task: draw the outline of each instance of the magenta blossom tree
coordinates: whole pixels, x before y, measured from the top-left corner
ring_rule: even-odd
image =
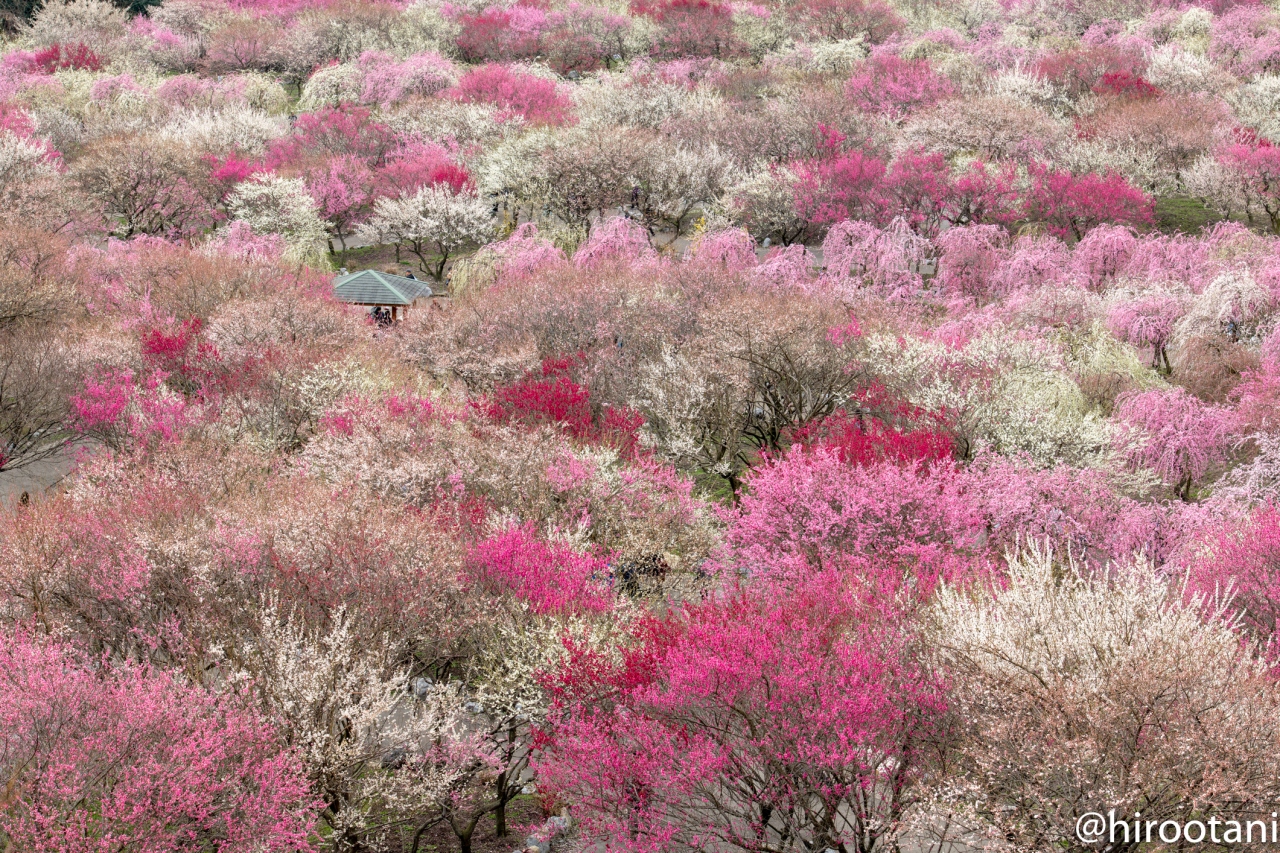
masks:
[[[947,215],[947,209],[951,194],[949,166],[942,154],[907,151],[898,156],[889,167],[882,186],[885,206],[899,215],[917,232],[930,237],[936,235]]]
[[[802,219],[820,226],[829,226],[841,221],[861,219],[876,220],[880,219],[882,206],[881,187],[886,171],[884,161],[856,150],[851,150],[833,158],[801,164],[796,167],[797,179],[794,193],[796,209]]]
[[[836,574],[824,574],[794,588],[755,586],[640,624],[617,663],[596,652],[571,645],[568,662],[547,679],[556,704],[537,741],[540,787],[558,800],[571,801],[589,836],[604,840],[610,850],[638,851],[692,850],[783,851],[819,850],[870,851],[893,841],[918,797],[917,783],[943,731],[943,701],[939,685],[913,662],[908,634],[897,621],[891,601]]]
[[[1025,213],[1028,219],[1044,223],[1053,236],[1081,240],[1095,225],[1114,224],[1142,227],[1155,222],[1155,202],[1118,174],[1099,175],[1092,173],[1077,176],[1068,172],[1060,172],[1045,165],[1032,164],[1032,186],[1025,197]]]
[[[1280,508],[1273,502],[1256,508],[1247,518],[1228,521],[1207,535],[1189,568],[1189,591],[1200,594],[1213,601],[1230,595],[1232,611],[1240,614],[1245,626],[1273,655],[1280,650],[1276,645],[1277,631],[1280,626]]]
[[[530,524],[500,532],[477,543],[468,556],[467,563],[474,581],[495,594],[510,593],[529,603],[534,613],[568,614],[578,612],[600,612],[608,609],[612,599],[606,586],[607,562],[599,557],[579,553],[568,547],[545,542],[537,538]]]
[[[1057,237],[1081,239],[1094,227],[1104,224],[1116,224],[1138,227],[1151,225],[1154,221],[1154,201],[1117,174],[1100,175],[1092,173],[1077,177],[1071,173],[1036,164],[1031,169],[1033,183],[1025,201],[1025,214],[1028,219],[1045,223],[1049,232]]]

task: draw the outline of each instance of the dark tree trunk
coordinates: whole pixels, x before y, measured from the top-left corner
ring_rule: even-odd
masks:
[[[506,837],[508,833],[506,818],[506,806],[509,799],[506,785],[507,775],[504,771],[498,777],[496,782],[497,790],[497,806],[495,810],[495,837],[500,838]]]
[[[484,812],[481,812],[471,817],[466,823],[460,825],[455,819],[450,821],[452,827],[459,842],[461,853],[471,853],[472,847],[472,839],[478,823]]]

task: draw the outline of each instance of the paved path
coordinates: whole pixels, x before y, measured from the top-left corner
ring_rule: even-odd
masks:
[[[28,465],[15,470],[0,472],[0,505],[10,505],[17,502],[25,491],[31,500],[35,500],[50,491],[70,473],[74,466],[73,451],[68,450],[48,459]]]

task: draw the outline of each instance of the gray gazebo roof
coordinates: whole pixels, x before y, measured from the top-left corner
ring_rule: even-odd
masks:
[[[338,277],[335,281],[334,288],[335,297],[342,302],[364,305],[397,306],[410,306],[417,300],[434,296],[431,288],[426,282],[371,270],[365,270]]]

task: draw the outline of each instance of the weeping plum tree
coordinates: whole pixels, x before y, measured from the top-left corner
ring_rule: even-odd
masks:
[[[1117,440],[1130,465],[1147,467],[1164,479],[1184,501],[1190,500],[1193,486],[1212,470],[1226,461],[1228,446],[1227,440],[1234,424],[1231,413],[1219,407],[1206,405],[1181,388],[1131,394],[1119,402],[1117,417],[1123,427]]]

